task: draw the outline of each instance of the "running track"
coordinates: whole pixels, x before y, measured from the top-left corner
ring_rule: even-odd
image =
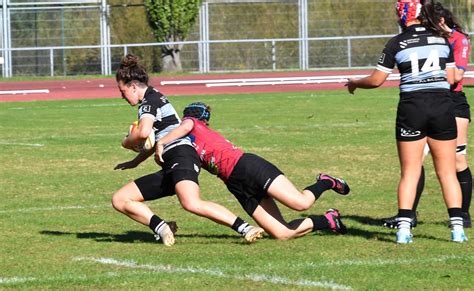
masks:
[[[168,96],[194,95],[231,94],[273,92],[291,92],[312,91],[334,89],[344,89],[344,83],[302,84],[287,84],[232,87],[206,87],[205,84],[183,85],[160,85],[160,81],[193,80],[227,79],[246,78],[269,78],[288,77],[350,75],[369,74],[372,70],[348,70],[344,71],[306,71],[284,72],[248,73],[230,74],[209,74],[193,75],[173,77],[152,77],[149,83]],[[98,98],[120,98],[114,76],[109,78],[73,80],[50,80],[42,81],[0,82],[0,91],[33,90],[47,89],[50,93],[8,94],[0,94],[0,102],[30,101],[39,100],[93,99]],[[398,86],[399,81],[388,81],[382,86]],[[474,83],[474,79],[469,78],[465,80]]]

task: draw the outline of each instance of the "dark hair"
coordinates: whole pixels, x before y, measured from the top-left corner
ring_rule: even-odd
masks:
[[[208,124],[211,116],[211,110],[210,106],[209,106],[204,103],[200,102],[197,102],[187,105],[183,111],[183,117],[192,117],[205,122],[207,124]]]
[[[460,23],[450,10],[443,7],[443,6],[440,2],[436,2],[434,6],[435,6],[435,10],[436,10],[440,17],[444,18],[445,23],[449,28],[454,29],[459,32],[463,34],[467,37],[469,37],[469,36],[463,29],[461,24]]]
[[[122,58],[120,66],[116,72],[116,82],[122,81],[125,85],[134,81],[138,83],[141,83],[148,86],[148,82],[149,78],[145,68],[138,63],[138,57],[131,54],[128,54]]]
[[[447,38],[449,38],[449,33],[443,29],[444,28],[440,25],[441,17],[441,12],[438,8],[437,2],[436,4],[431,0],[427,0],[425,1],[421,1],[422,7],[420,15],[420,20],[422,25],[429,29],[433,31],[440,36]]]

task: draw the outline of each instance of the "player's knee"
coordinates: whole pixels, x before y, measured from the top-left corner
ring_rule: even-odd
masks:
[[[294,232],[288,229],[283,229],[284,228],[272,231],[266,230],[272,237],[278,240],[284,241],[290,239],[294,236]]]
[[[273,237],[278,240],[285,241],[290,239],[291,237],[292,239],[292,235],[288,233],[283,232],[279,233],[281,232],[274,234]]]
[[[313,202],[308,200],[302,199],[301,200],[295,201],[292,208],[297,211],[304,211],[309,209],[312,206]]]
[[[119,211],[123,211],[125,203],[125,201],[122,196],[118,194],[120,193],[115,193],[112,198],[112,204],[113,208]]]
[[[184,200],[180,201],[181,204],[183,209],[189,212],[196,214],[200,214],[201,210],[200,204],[201,204],[199,200],[198,201],[192,200]]]

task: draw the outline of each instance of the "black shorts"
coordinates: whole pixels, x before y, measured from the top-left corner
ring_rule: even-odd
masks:
[[[449,140],[457,138],[457,130],[454,112],[454,104],[450,93],[447,89],[446,91],[430,92],[423,91],[406,93],[401,93],[397,111],[396,126],[396,139],[399,141],[412,141],[419,140],[427,136],[437,140]]]
[[[471,120],[470,107],[467,101],[467,99],[465,93],[461,91],[457,91],[459,92],[451,92],[451,95],[453,99],[454,105],[454,111],[455,117],[463,118],[468,119],[470,122]]]
[[[165,197],[175,195],[175,190],[174,185],[171,181],[171,175],[165,175],[163,169],[161,171],[138,178],[134,181],[141,193],[145,201],[154,200]]]
[[[198,184],[198,177],[201,168],[201,164],[198,155],[192,146],[186,145],[180,145],[168,150],[163,156],[164,163],[163,166],[163,170],[153,174],[147,175],[135,180],[136,184],[140,190],[145,200],[153,200],[168,196],[175,195],[175,185],[179,182],[185,180],[193,181]]]
[[[190,180],[196,182],[198,185],[198,176],[200,172],[201,167],[201,163],[199,158],[195,150],[192,146],[188,145],[179,145],[167,151],[163,154],[163,158],[164,162],[162,166],[164,171],[165,175],[170,175],[172,183],[175,184],[183,180]]]
[[[283,174],[276,166],[264,159],[256,155],[246,153],[240,158],[226,182],[226,185],[228,189],[237,199],[247,213],[251,216],[263,198],[268,197],[267,190],[276,177]]]

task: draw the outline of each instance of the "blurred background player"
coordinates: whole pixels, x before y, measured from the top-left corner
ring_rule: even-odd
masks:
[[[231,227],[243,236],[250,242],[262,236],[263,229],[252,226],[236,216],[226,208],[218,204],[200,199],[198,180],[201,163],[188,138],[180,138],[164,146],[163,155],[164,162],[161,171],[141,177],[125,185],[113,195],[112,202],[114,208],[136,221],[149,227],[164,244],[168,246],[175,244],[175,240],[173,231],[166,222],[155,214],[143,202],[177,194],[182,207],[186,210],[200,216],[206,217],[218,223]],[[174,108],[169,102],[167,98],[154,88],[148,85],[148,75],[144,67],[138,64],[138,58],[132,55],[128,55],[123,58],[120,66],[116,73],[116,81],[122,97],[132,106],[138,105],[138,128],[130,133],[122,142],[123,148],[134,149],[141,145],[153,129],[158,140],[180,125],[180,119]],[[114,168],[123,170],[136,167],[154,153],[153,149],[147,152],[141,151],[133,160],[119,164]]]
[[[453,52],[446,38],[448,34],[439,24],[439,19],[436,15],[433,1],[399,0],[396,5],[396,9],[402,33],[392,38],[386,45],[375,69],[370,76],[360,79],[349,79],[346,85],[352,95],[357,88],[376,88],[383,84],[396,64],[400,73],[400,98],[397,111],[396,128],[397,146],[401,169],[401,177],[398,189],[398,210],[396,242],[401,244],[412,243],[411,227],[414,215],[413,206],[416,195],[416,189],[421,173],[424,146],[427,142],[431,150],[436,172],[448,211],[451,230],[451,241],[462,242],[468,240],[464,232],[461,206],[462,202],[461,190],[456,175],[456,144],[457,132],[454,108],[450,91],[450,84],[454,84],[454,70],[455,66]]]
[[[464,74],[467,70],[468,58],[470,51],[470,44],[468,36],[464,31],[458,20],[454,17],[451,11],[443,7],[441,3],[438,2],[434,4],[435,12],[440,18],[440,25],[449,35],[448,40],[453,49],[454,58],[456,66],[455,71],[454,83],[451,87],[451,93],[454,103],[454,112],[456,119],[457,131],[456,166],[457,178],[461,187],[462,197],[462,214],[464,227],[472,227],[471,217],[469,212],[472,196],[472,175],[468,165],[466,156],[467,152],[467,140],[469,124],[471,120],[470,107],[463,89],[463,82]],[[414,215],[412,223],[414,228],[417,223],[417,208],[424,186],[424,178],[425,180],[424,168],[422,167],[420,179],[418,183],[415,201],[413,207]],[[383,219],[383,225],[390,228],[396,227],[396,216]],[[429,147],[425,145],[425,152],[428,153]]]
[[[156,159],[160,162],[163,145],[185,136],[189,136],[202,162],[203,168],[217,176],[224,182],[228,189],[237,199],[248,214],[269,234],[276,239],[285,240],[302,236],[312,231],[328,229],[337,233],[344,234],[348,231],[341,220],[341,215],[337,209],[330,209],[323,215],[311,215],[306,218],[297,219],[287,223],[280,212],[275,200],[294,210],[301,211],[309,209],[324,191],[331,189],[342,195],[347,195],[351,189],[344,180],[324,174],[318,174],[316,183],[307,187],[302,191],[297,190],[278,168],[266,160],[254,154],[245,153],[234,145],[221,135],[208,127],[211,114],[210,109],[206,104],[198,102],[186,106],[183,113],[183,120],[180,126],[158,141]]]

